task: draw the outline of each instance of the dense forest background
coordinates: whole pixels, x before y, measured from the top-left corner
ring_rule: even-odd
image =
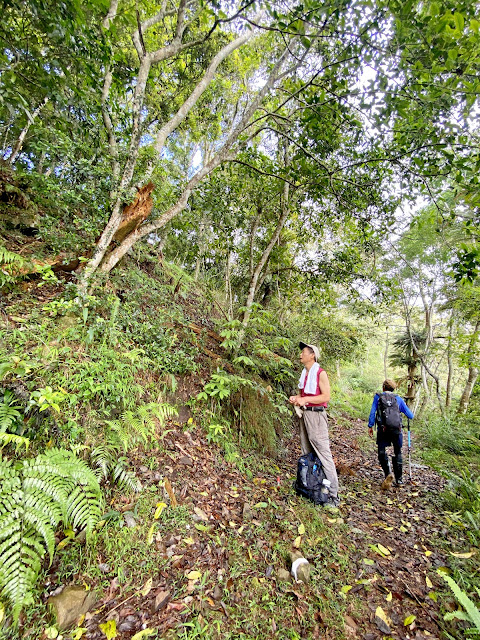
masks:
[[[455,601],[443,581],[443,595],[422,606],[440,606],[444,637],[461,637],[469,627],[479,630],[477,553],[480,536],[480,345],[480,217],[478,113],[480,43],[477,2],[366,0],[279,2],[179,0],[4,1],[0,35],[0,449],[0,616],[6,637],[59,637],[46,612],[41,584],[69,581],[69,565],[77,565],[83,580],[100,590],[104,578],[96,555],[117,559],[151,545],[159,527],[188,526],[187,511],[169,515],[181,489],[159,468],[162,491],[150,522],[142,473],[155,472],[170,432],[178,428],[182,455],[196,429],[226,464],[253,481],[268,458],[271,476],[291,447],[292,415],[286,399],[297,385],[299,339],[317,344],[333,385],[331,413],[337,437],[348,444],[351,426],[367,419],[373,395],[386,377],[393,378],[415,415],[416,467],[431,466],[441,475],[428,489],[449,530],[438,535],[435,546],[463,546],[447,571]],[[246,632],[234,625],[221,635],[193,609],[172,637],[317,637],[312,630],[283,632],[275,623]],[[147,541],[127,537],[120,500],[128,507],[135,492],[142,494]],[[114,617],[94,631],[79,624],[71,637],[148,637],[136,628],[117,630]],[[336,606],[320,623],[336,637],[343,637],[346,611]],[[405,632],[415,637],[415,623],[405,618]],[[126,546],[108,548],[115,536]],[[360,434],[358,447],[372,447]]]

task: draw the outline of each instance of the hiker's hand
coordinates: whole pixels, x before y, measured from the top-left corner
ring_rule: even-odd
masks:
[[[290,396],[289,398],[289,402],[292,404],[296,404],[298,397],[298,396],[294,395],[296,396]]]
[[[369,436],[372,437],[373,437],[373,427],[369,427]]]
[[[297,398],[296,405],[301,407],[306,405],[308,401],[308,398],[297,396]]]

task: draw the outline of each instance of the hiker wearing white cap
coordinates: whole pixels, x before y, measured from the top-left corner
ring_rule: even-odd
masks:
[[[299,382],[300,394],[289,397],[289,402],[295,406],[300,418],[300,439],[302,456],[314,451],[322,463],[326,477],[330,481],[331,503],[335,506],[339,504],[338,491],[338,478],[330,447],[328,432],[327,407],[330,397],[330,386],[327,374],[318,363],[320,355],[319,350],[315,345],[300,342],[299,346],[301,350],[300,360],[304,367]]]

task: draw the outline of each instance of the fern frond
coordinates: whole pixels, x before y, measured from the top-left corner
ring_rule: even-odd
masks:
[[[113,479],[121,488],[133,491],[134,492],[139,492],[141,489],[141,484],[133,472],[125,468],[124,463],[118,462],[113,470],[112,475]]]
[[[76,457],[72,451],[62,449],[52,448],[41,456],[37,456],[44,459],[55,466],[58,474],[63,474],[63,477],[69,478],[76,484],[87,486],[93,491],[99,500],[103,497],[94,472],[85,461]]]
[[[19,255],[13,252],[7,250],[4,246],[0,245],[0,287],[10,284],[14,282],[18,273],[19,268],[24,264],[24,259]]]
[[[30,439],[14,434],[8,433],[4,433],[0,432],[0,450],[9,444],[15,444],[17,452],[24,445],[27,451],[30,443]]]
[[[14,394],[9,389],[4,392],[3,400],[0,404],[0,433],[3,433],[13,428],[14,425],[22,418],[21,407],[16,404],[17,400]]]
[[[0,557],[2,561],[0,568],[0,574],[1,596],[10,601],[12,605],[14,620],[17,621],[22,608],[31,601],[31,592],[35,584],[36,579],[41,568],[41,559],[44,554],[44,549],[38,541],[34,528],[23,528],[20,521],[17,521],[15,531],[10,534],[8,539],[0,545]]]
[[[17,469],[11,462],[0,459],[0,595],[10,602],[16,624],[22,608],[31,600],[31,593],[41,567],[43,557],[48,553],[52,561],[55,545],[55,532],[60,522],[67,526],[86,526],[88,536],[101,516],[103,504],[100,487],[93,471],[70,451],[53,449],[30,460],[25,460]]]
[[[134,411],[125,411],[120,420],[111,420],[107,422],[109,432],[106,438],[112,443],[118,444],[126,452],[131,448],[141,442],[147,444],[154,441],[157,425],[155,419],[159,422],[161,427],[163,427],[167,419],[177,414],[177,410],[173,406],[166,403],[149,403],[139,407]]]
[[[473,623],[477,631],[480,631],[480,611],[473,601],[469,597],[450,576],[440,572],[440,574],[447,583],[458,601],[468,615],[469,621]]]
[[[113,455],[117,454],[117,449],[114,445],[110,446],[107,444],[103,443],[96,446],[92,451],[90,455],[90,459],[95,473],[97,477],[100,476],[107,480],[111,469],[114,466],[116,459]]]
[[[87,541],[92,533],[96,524],[101,518],[103,505],[99,500],[97,495],[84,486],[76,486],[67,499],[67,521],[75,528],[86,528]]]

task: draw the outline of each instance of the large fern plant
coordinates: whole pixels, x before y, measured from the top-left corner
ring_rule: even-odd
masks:
[[[22,408],[18,404],[15,394],[10,390],[6,389],[2,395],[0,390],[0,434],[5,432],[14,430],[21,420],[22,418]]]
[[[22,426],[23,415],[22,412],[22,407],[18,405],[16,397],[12,391],[7,389],[3,393],[3,397],[0,401],[0,454],[4,447],[9,444],[16,444],[17,451],[21,446],[29,447],[29,440],[16,433],[12,433]]]
[[[6,249],[4,246],[0,245],[0,288],[14,283],[18,275],[20,269],[24,263],[24,259],[19,255]]]
[[[52,561],[55,547],[55,533],[61,522],[66,527],[85,528],[88,540],[103,511],[102,493],[96,476],[86,463],[75,456],[73,452],[60,449],[53,449],[32,459],[27,459],[15,464],[8,460],[0,460],[0,595],[10,603],[16,623],[23,607],[32,601],[32,592],[45,555]]]
[[[105,441],[92,449],[90,456],[92,466],[96,471],[98,477],[116,484],[121,488],[139,492],[142,486],[133,472],[128,469],[128,463],[127,458],[121,454],[126,453],[132,448],[139,444],[148,445],[154,441],[157,427],[163,427],[167,419],[177,414],[176,408],[167,403],[149,403],[139,407],[134,411],[126,411],[120,419],[107,421],[105,425]]]
[[[449,620],[458,619],[474,625],[465,630],[467,636],[476,637],[474,638],[480,637],[480,610],[476,605],[451,577],[438,570],[437,572],[447,583],[454,594],[457,600],[463,609],[448,613],[444,615],[444,620]],[[480,590],[476,588],[478,594],[480,595]]]
[[[148,444],[154,441],[156,432],[157,426],[163,427],[167,419],[177,414],[176,408],[167,403],[149,403],[139,407],[134,411],[127,411],[117,420],[107,421],[107,438],[109,442],[120,447],[126,452],[133,447],[139,444]]]

